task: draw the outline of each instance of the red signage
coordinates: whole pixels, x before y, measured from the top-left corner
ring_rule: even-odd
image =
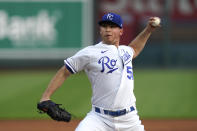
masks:
[[[112,12],[116,13],[122,16],[123,20],[123,25],[124,33],[121,40],[121,44],[125,44],[127,45],[130,41],[134,39],[139,32],[138,31],[140,26],[138,25],[143,25],[143,28],[144,27],[147,21],[150,16],[159,16],[162,20],[162,15],[163,17],[165,13],[168,13],[172,20],[197,20],[197,0],[100,0],[98,1],[99,5],[99,18],[100,20],[104,13]]]

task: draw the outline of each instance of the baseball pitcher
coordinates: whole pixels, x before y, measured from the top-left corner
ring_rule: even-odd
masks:
[[[61,108],[55,103],[50,100],[50,96],[59,88],[68,77],[69,75],[74,74],[83,70],[85,71],[91,83],[92,88],[93,92],[91,101],[92,103],[92,109],[87,115],[80,123],[76,129],[76,131],[144,131],[144,126],[142,125],[138,115],[135,103],[136,99],[133,92],[134,88],[134,80],[133,71],[132,60],[137,57],[144,47],[148,39],[153,31],[158,27],[160,27],[160,24],[155,24],[155,20],[154,17],[150,18],[145,28],[128,46],[120,45],[120,38],[123,33],[123,23],[120,15],[113,13],[109,13],[104,15],[98,23],[100,28],[100,33],[102,41],[95,45],[89,46],[81,50],[74,55],[64,60],[64,66],[59,70],[51,81],[48,87],[44,93],[38,105],[38,109],[45,112],[55,120],[66,121],[70,121],[71,117],[70,113],[65,110]]]

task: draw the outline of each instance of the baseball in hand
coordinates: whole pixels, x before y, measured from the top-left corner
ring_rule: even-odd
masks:
[[[160,25],[161,19],[158,17],[153,17],[153,21],[152,26],[154,26],[155,27]]]

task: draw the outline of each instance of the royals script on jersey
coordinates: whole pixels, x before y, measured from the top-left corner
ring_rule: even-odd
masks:
[[[134,51],[131,47],[127,46],[121,45],[117,48],[116,46],[112,45],[108,45],[101,42],[93,46],[89,46],[81,50],[73,56],[64,60],[64,62],[68,70],[72,73],[76,73],[84,69],[91,83],[92,87],[92,105],[106,109],[114,110],[119,109],[123,109],[129,107],[135,103],[136,99],[133,92],[134,86],[133,70],[132,65],[132,60]]]

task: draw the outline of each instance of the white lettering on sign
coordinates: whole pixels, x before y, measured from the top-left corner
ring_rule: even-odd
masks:
[[[132,9],[134,12],[139,13],[149,12],[158,14],[164,11],[164,4],[162,4],[158,1],[160,0],[146,0],[148,1],[140,0],[117,0],[112,2],[110,1],[103,1],[101,5],[102,8],[104,12],[115,12],[117,11],[122,13],[123,14],[129,13],[128,10],[128,8]],[[178,1],[173,0],[169,0],[169,5],[168,10],[171,11],[174,9],[174,6],[176,3],[178,11],[179,12],[184,15],[189,15],[195,13],[195,11],[197,7],[197,0],[194,0],[194,3],[188,0],[176,0]]]
[[[55,13],[53,16],[49,16],[49,15],[48,11],[44,10],[39,11],[37,15],[38,16],[32,16],[24,17],[16,15],[12,16],[9,16],[6,11],[2,10],[0,10],[0,40],[6,39],[6,38],[10,40],[13,45],[17,47],[26,47],[47,46],[51,46],[55,44],[57,35],[57,32],[55,28],[56,23],[58,19],[58,18]]]
[[[193,13],[193,11],[192,6],[188,0],[180,0],[178,8],[179,6],[180,10],[180,12],[183,14],[187,14],[185,15]]]

